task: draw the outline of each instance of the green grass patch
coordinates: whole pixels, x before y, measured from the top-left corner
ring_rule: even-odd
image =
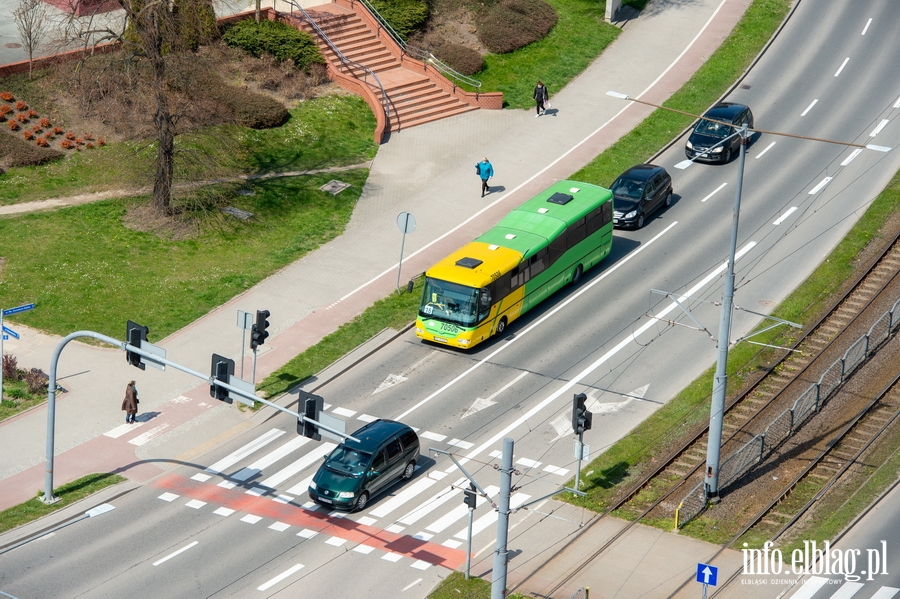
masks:
[[[88,475],[62,486],[54,491],[55,496],[59,498],[58,502],[48,505],[43,503],[40,499],[44,493],[39,493],[37,497],[21,504],[0,512],[0,534],[38,519],[108,487],[126,481],[124,477],[117,475],[104,473]]]
[[[4,379],[2,388],[3,394],[3,398],[0,402],[0,421],[4,420],[29,409],[47,400],[47,392],[33,394],[29,393],[27,383],[22,380],[15,381]]]
[[[453,572],[443,580],[433,592],[427,597],[430,599],[489,599],[491,596],[491,582],[472,576],[466,581],[464,573],[458,572]],[[527,599],[523,595],[516,593],[508,595],[509,599]]]
[[[264,130],[254,130],[233,126],[223,126],[199,130],[176,137],[176,185],[180,182],[218,179],[248,175],[319,169],[360,163],[374,158],[377,148],[373,140],[375,117],[360,97],[335,95],[309,100],[290,111],[291,119],[281,127]],[[154,172],[155,144],[130,142],[114,144],[70,154],[60,161],[37,167],[12,168],[0,178],[0,206],[99,191],[138,189],[150,185]],[[30,98],[28,86],[23,84],[24,90],[14,92]]]
[[[303,381],[326,367],[381,331],[385,328],[399,329],[407,325],[415,319],[421,296],[422,282],[421,277],[416,283],[412,293],[393,294],[379,301],[333,333],[325,337],[318,343],[297,356],[262,381],[256,388],[265,392],[266,397],[273,397],[283,394]]]
[[[619,35],[621,29],[605,21],[605,3],[588,0],[547,0],[557,13],[558,21],[553,30],[544,38],[516,51],[501,55],[489,54],[485,56],[485,68],[473,76],[482,82],[481,92],[503,92],[505,104],[513,108],[527,108],[535,106],[532,94],[537,81],[541,80],[547,86],[552,104],[554,95],[578,75]]]

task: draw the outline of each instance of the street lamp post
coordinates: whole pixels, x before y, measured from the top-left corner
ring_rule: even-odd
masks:
[[[727,363],[733,305],[734,283],[734,268],[746,149],[751,132],[745,123],[735,135],[739,135],[741,140],[740,147],[737,186],[733,211],[733,218],[730,249],[724,285],[718,341],[718,357],[711,401],[709,434],[705,478],[704,486],[707,500],[714,503],[719,502],[719,487],[718,483],[725,397],[727,388]],[[880,152],[889,152],[892,148],[871,144],[865,145],[784,133],[756,130],[763,133],[862,148]],[[665,110],[698,118],[703,117],[640,100],[618,92],[608,91],[607,95],[616,98],[639,103]],[[687,168],[694,160],[687,160],[675,166],[680,169]],[[729,140],[730,136],[718,143],[723,143]],[[730,127],[730,123],[720,123]]]

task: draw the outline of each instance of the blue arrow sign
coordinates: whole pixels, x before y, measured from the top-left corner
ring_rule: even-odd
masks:
[[[3,334],[2,337],[3,340],[8,340],[9,338],[9,336],[5,334]]]
[[[696,581],[707,585],[716,586],[717,584],[717,576],[718,568],[707,564],[698,563]]]
[[[35,304],[31,303],[31,304],[22,305],[14,308],[6,309],[2,310],[3,316],[6,316],[17,313],[31,310],[35,308]]]
[[[4,333],[13,337],[16,339],[20,338],[19,334],[5,326],[3,326],[2,329],[3,333]],[[5,339],[9,337],[4,337]]]

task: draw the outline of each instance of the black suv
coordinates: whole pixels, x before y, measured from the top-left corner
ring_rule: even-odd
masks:
[[[631,167],[617,178],[610,188],[613,194],[613,221],[615,227],[642,228],[646,218],[661,207],[671,205],[673,193],[672,179],[663,167],[651,164],[642,164]]]
[[[685,152],[687,158],[702,161],[728,163],[734,152],[739,151],[740,135],[734,135],[746,123],[750,129],[754,127],[754,120],[752,112],[746,105],[734,103],[722,102],[711,108],[695,126],[686,143]],[[725,141],[729,136],[733,136]]]

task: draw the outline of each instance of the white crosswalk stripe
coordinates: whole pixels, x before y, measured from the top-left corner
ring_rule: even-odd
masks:
[[[206,469],[206,472],[217,474],[221,473],[227,468],[237,463],[248,456],[285,433],[285,431],[277,429],[272,429],[253,441],[247,444],[231,454],[223,458]]]

